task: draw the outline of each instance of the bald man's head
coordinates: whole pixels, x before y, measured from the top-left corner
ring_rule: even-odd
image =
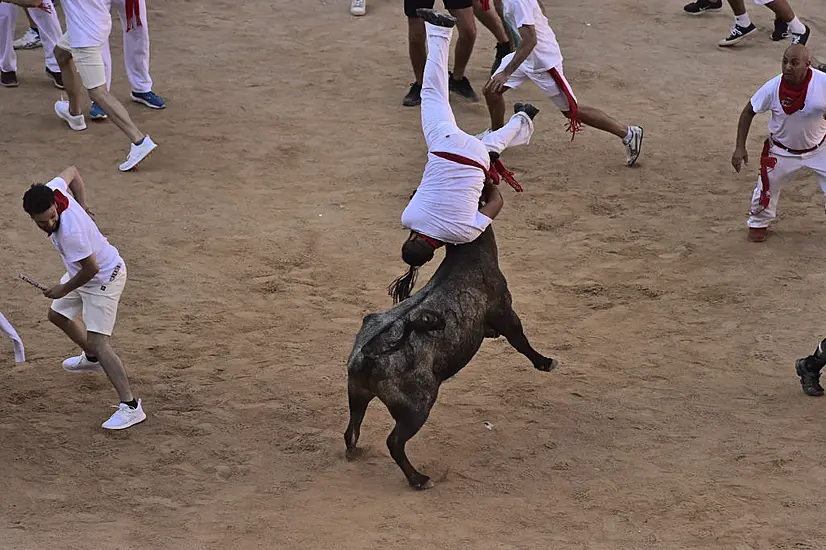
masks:
[[[785,50],[782,61],[782,66],[783,78],[788,84],[795,85],[800,84],[805,80],[811,62],[811,58],[808,50],[805,45],[797,44],[792,44]]]

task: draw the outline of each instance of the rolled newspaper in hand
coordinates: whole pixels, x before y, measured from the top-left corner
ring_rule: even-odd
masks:
[[[43,291],[48,290],[47,288],[36,281],[27,276],[23,274],[19,274],[18,277],[20,279]]]

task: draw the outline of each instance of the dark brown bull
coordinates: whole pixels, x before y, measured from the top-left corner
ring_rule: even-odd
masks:
[[[520,319],[512,308],[512,298],[498,263],[498,253],[493,230],[490,225],[480,237],[468,244],[447,247],[446,256],[426,286],[388,311],[365,316],[348,361],[348,388],[350,421],[344,435],[348,460],[356,456],[360,429],[368,404],[377,395],[397,423],[387,439],[388,450],[413,488],[426,489],[433,486],[432,480],[414,469],[405,453],[405,445],[424,425],[435,402],[441,383],[463,369],[475,355],[485,337],[505,336],[511,345],[530,360],[536,369],[550,372],[558,361],[543,356],[533,349],[524,334]]]

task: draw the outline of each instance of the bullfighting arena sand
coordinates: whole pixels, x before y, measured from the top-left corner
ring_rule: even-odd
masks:
[[[763,245],[747,243],[745,221],[767,117],[756,118],[749,142],[751,165],[739,176],[729,166],[739,111],[758,86],[779,72],[783,43],[770,42],[771,13],[748,3],[760,37],[726,52],[715,46],[730,24],[729,13],[690,18],[679,3],[552,0],[545,2],[566,58],[565,71],[580,99],[646,129],[639,166],[626,169],[622,147],[613,137],[588,128],[571,143],[561,115],[529,84],[506,96],[509,103],[528,100],[541,107],[534,142],[503,157],[527,191],[519,195],[504,187],[505,208],[495,224],[503,268],[528,337],[538,350],[562,360],[557,371],[541,374],[502,340],[486,341],[472,363],[444,386],[427,425],[407,447],[412,462],[437,483],[430,492],[412,492],[384,446],[392,421],[378,400],[369,407],[362,433],[363,461],[346,463],[342,435],[347,422],[345,362],[364,314],[389,307],[385,286],[400,273],[401,213],[426,161],[418,109],[400,106],[411,79],[401,1],[369,0],[367,17],[351,18],[346,1],[149,3],[153,79],[170,106],[159,113],[128,103],[136,122],[162,146],[135,174],[118,173],[128,145],[110,121],[73,134],[51,111],[58,94],[42,73],[42,50],[20,52],[20,88],[0,90],[1,310],[22,334],[30,361],[16,366],[6,339],[0,388],[0,542],[3,548],[662,548],[824,548],[825,400],[805,397],[793,371],[794,359],[810,354],[826,331],[823,296],[826,229],[822,195],[810,173],[784,192],[774,233]],[[31,182],[47,180],[70,162],[82,169],[100,228],[121,251],[130,268],[114,342],[150,418],[122,434],[99,429],[117,395],[102,375],[67,375],[59,364],[76,350],[46,319],[48,301],[14,276],[20,272],[53,284],[64,271],[54,248],[21,209],[21,195]],[[812,28],[812,52],[825,58],[826,17],[818,0],[796,0],[793,7]],[[481,28],[468,76],[480,92],[492,60],[493,38]],[[469,132],[487,127],[486,106],[453,100],[457,120]],[[113,30],[114,92],[128,101],[117,20]]]

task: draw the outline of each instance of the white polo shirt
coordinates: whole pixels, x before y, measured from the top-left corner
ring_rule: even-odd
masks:
[[[95,289],[108,283],[116,268],[123,265],[123,261],[118,251],[101,233],[95,223],[68,191],[67,184],[63,179],[58,177],[46,184],[49,188],[61,191],[67,198],[69,202],[68,208],[60,214],[60,221],[58,229],[49,236],[51,240],[62,259],[70,278],[74,277],[81,269],[80,261],[94,254],[99,270],[95,277],[80,288],[85,289]]]
[[[537,43],[532,52],[521,66],[523,70],[530,72],[544,72],[561,65],[563,58],[555,34],[551,28],[547,18],[536,0],[503,0],[503,9],[505,18],[514,30],[526,25],[534,26],[536,35]]]
[[[779,91],[782,74],[775,77],[762,86],[751,99],[751,106],[755,113],[771,112],[768,128],[773,138],[787,147],[796,150],[804,150],[816,146],[826,134],[826,121],[824,117],[826,113],[826,73],[812,69],[812,76],[807,92],[804,107],[790,116],[785,113],[780,102]]]
[[[112,26],[111,11],[111,0],[64,0],[60,3],[63,5],[66,22],[66,26],[70,47],[77,48],[101,46],[104,42],[108,41]]]

